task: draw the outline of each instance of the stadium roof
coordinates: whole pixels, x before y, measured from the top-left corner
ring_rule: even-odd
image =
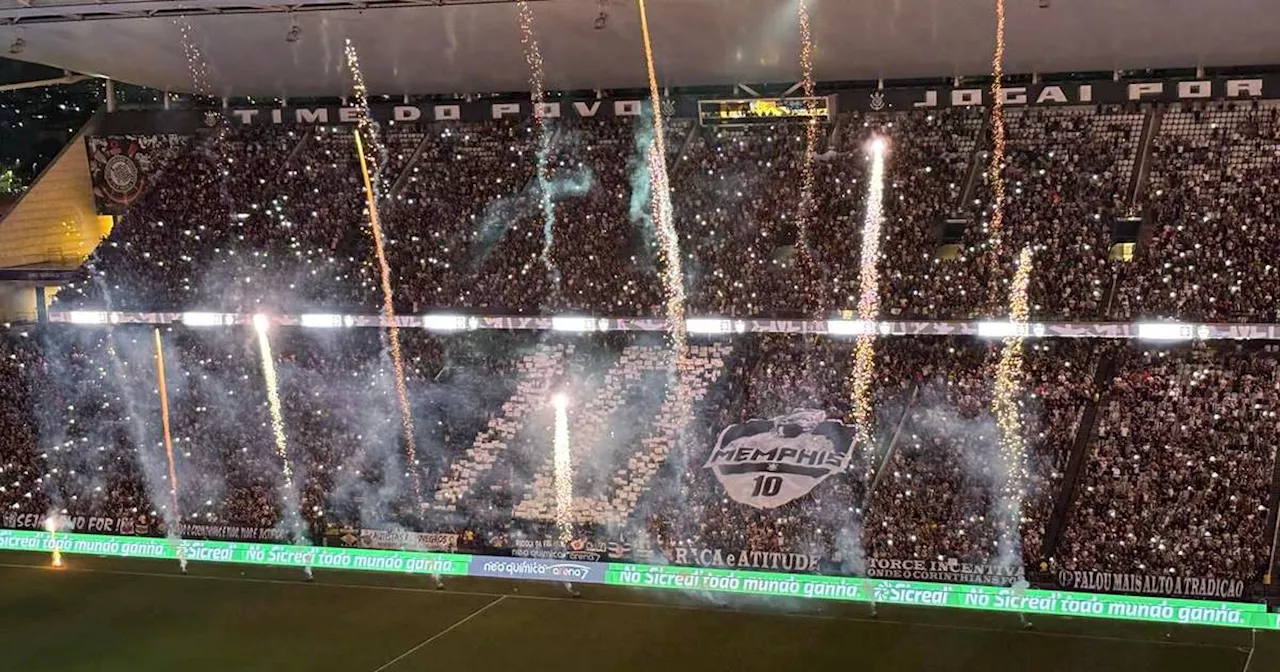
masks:
[[[292,96],[340,95],[351,88],[343,63],[343,40],[350,37],[357,46],[370,91],[384,94],[517,91],[529,89],[516,6],[504,0],[296,0],[287,4],[266,0],[190,0],[180,3],[143,0],[0,0],[0,44],[9,45],[12,57],[178,92],[193,90],[192,66],[185,53],[183,24],[207,66],[207,92],[217,95]],[[1280,63],[1280,2],[1265,0],[1008,0],[1006,72],[1056,72]],[[815,44],[815,77],[825,81],[892,79],[989,73],[994,31],[993,0],[810,0]],[[660,82],[669,86],[796,81],[800,76],[795,0],[648,0]],[[638,11],[632,0],[540,0],[533,3],[548,90],[632,88],[646,84]],[[285,40],[293,24],[299,27],[297,41]]]

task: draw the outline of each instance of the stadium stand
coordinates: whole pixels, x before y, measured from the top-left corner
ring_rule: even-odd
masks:
[[[510,548],[516,539],[555,535],[550,394],[565,389],[575,398],[571,423],[575,535],[645,542],[672,559],[682,547],[751,550],[822,557],[824,571],[856,571],[870,558],[1171,575],[1257,581],[1268,572],[1274,531],[1277,365],[1271,351],[1029,339],[1019,380],[1027,482],[1017,531],[995,516],[1006,471],[991,403],[1001,342],[961,338],[877,339],[869,441],[855,441],[843,465],[802,496],[767,508],[734,500],[707,456],[726,428],[813,408],[842,421],[851,418],[852,339],[750,334],[699,342],[675,368],[665,343],[640,334],[544,335],[500,332],[448,336],[403,332],[419,463],[408,464],[386,346],[373,329],[329,333],[284,328],[274,334],[290,453],[308,535],[318,539],[327,525],[378,526],[456,533],[477,548]],[[870,138],[890,139],[879,278],[884,316],[940,320],[1006,316],[1013,255],[1027,245],[1036,251],[1030,294],[1033,320],[1168,319],[1267,322],[1276,320],[1274,207],[1280,140],[1274,104],[1212,103],[1178,107],[1009,109],[1005,228],[991,232],[987,110],[978,108],[843,113],[826,127],[815,160],[815,205],[809,228],[813,267],[796,248],[805,137],[799,124],[717,128],[674,119],[667,136],[676,226],[682,238],[690,314],[822,318],[857,306]],[[379,181],[397,311],[456,310],[528,315],[572,310],[592,315],[661,316],[663,299],[648,206],[642,119],[618,118],[553,122],[544,148],[526,121],[396,124],[382,128],[387,152]],[[121,219],[76,282],[57,296],[62,309],[376,312],[381,301],[358,163],[349,130],[266,126],[226,129],[187,146]],[[136,529],[157,530],[170,516],[158,448],[150,332],[123,326],[99,331],[56,325],[16,325],[0,337],[0,506],[9,514],[128,517]],[[165,327],[183,523],[279,529],[288,516],[278,492],[285,462],[272,442],[256,345],[249,330],[203,331]],[[1111,259],[1113,221],[1134,212],[1145,219],[1133,262]],[[544,250],[544,197],[556,213],[552,245]],[[956,248],[942,244],[947,219],[964,222]],[[1142,148],[1147,123],[1155,123],[1148,166]],[[540,154],[550,179],[537,179]]]

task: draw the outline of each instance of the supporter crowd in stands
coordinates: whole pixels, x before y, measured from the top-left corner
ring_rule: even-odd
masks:
[[[1079,498],[1057,557],[1069,570],[1105,566],[1115,571],[1206,577],[1246,577],[1265,567],[1271,530],[1266,527],[1277,440],[1277,399],[1280,394],[1280,368],[1274,355],[1261,352],[1148,351],[1128,350],[1123,356],[1103,406]]]
[[[442,336],[403,331],[417,463],[411,465],[384,337],[369,329],[273,333],[288,446],[274,443],[256,340],[250,330],[164,329],[183,521],[269,528],[288,523],[282,489],[288,464],[310,535],[329,522],[460,532],[492,543],[554,532],[551,393],[570,391],[575,528],[586,534],[643,536],[669,555],[693,547],[817,554],[849,570],[872,557],[999,563],[1003,539],[1026,566],[1254,580],[1267,570],[1280,371],[1271,353],[1137,347],[1084,340],[1028,339],[1019,380],[1026,483],[1017,530],[999,519],[1001,490],[1009,472],[991,399],[1002,343],[960,338],[876,339],[870,440],[855,442],[849,462],[806,495],[774,509],[757,509],[732,500],[705,464],[721,429],[809,408],[851,423],[855,342],[833,337],[752,334],[699,343],[675,366],[664,342],[626,333],[583,336],[495,333]],[[1004,227],[993,231],[985,114],[979,109],[844,114],[821,128],[811,213],[802,213],[805,130],[798,124],[715,129],[675,119],[666,130],[673,201],[691,315],[822,317],[858,307],[871,139],[889,138],[878,278],[882,315],[897,319],[962,319],[1007,316],[1013,258],[1026,246],[1035,251],[1029,303],[1033,320],[1173,319],[1275,321],[1275,207],[1280,141],[1275,107],[1213,106],[1182,110],[1071,108],[1009,111]],[[648,191],[646,119],[617,118],[550,123],[543,139],[525,122],[389,124],[377,190],[396,310],[661,316],[664,297]],[[359,166],[349,128],[219,128],[191,142],[122,218],[58,305],[70,308],[374,313],[383,296]],[[150,530],[172,520],[149,330],[14,325],[0,334],[0,510],[7,512],[126,516]],[[1114,260],[1116,219],[1132,214],[1145,218],[1133,262]],[[1159,122],[1146,165],[1140,151],[1147,115]],[[686,423],[677,387],[694,399]],[[810,249],[795,249],[803,228]]]

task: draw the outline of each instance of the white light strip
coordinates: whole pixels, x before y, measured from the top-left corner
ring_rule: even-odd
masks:
[[[591,317],[571,316],[556,316],[552,318],[552,328],[554,331],[569,332],[588,332],[596,330],[596,319]]]
[[[79,324],[92,325],[118,321],[118,314],[99,311],[71,311],[68,315],[68,321],[74,324]]]
[[[222,326],[233,324],[235,316],[230,314],[203,312],[187,312],[182,314],[181,318],[181,322],[186,325],[192,327],[209,327]]]
[[[862,320],[827,320],[826,324],[828,333],[835,335],[875,335],[878,330],[878,325],[876,321]]]
[[[691,318],[686,320],[686,331],[691,334],[720,334],[731,333],[733,329],[731,320],[720,318]]]
[[[1280,323],[1218,323],[1214,324],[1093,322],[1013,323],[997,320],[967,322],[953,321],[857,321],[849,311],[844,319],[817,320],[757,318],[751,319],[695,318],[685,321],[687,333],[716,334],[772,333],[841,336],[878,335],[884,337],[950,337],[976,336],[986,338],[1097,338],[1115,340],[1139,339],[1156,341],[1229,340],[1280,341]],[[397,326],[447,332],[483,329],[505,331],[553,331],[571,333],[589,333],[613,331],[668,333],[668,323],[661,317],[522,316],[502,315],[481,316],[442,313],[396,317]],[[50,311],[47,318],[51,323],[93,326],[112,324],[182,325],[190,327],[213,327],[252,323],[253,315],[209,312],[160,313],[89,311]],[[380,315],[276,315],[269,318],[272,327],[327,326],[386,328],[388,322]]]
[[[344,319],[342,315],[319,314],[303,315],[299,319],[301,326],[309,328],[336,328],[344,326]],[[345,323],[349,323],[349,319]]]
[[[462,315],[450,314],[431,314],[422,316],[422,325],[424,329],[435,331],[456,331],[465,330],[469,328],[468,318]]]
[[[985,321],[977,323],[977,335],[982,338],[1039,337],[1045,335],[1046,329],[1045,324],[1035,323],[1018,323],[1007,321]]]
[[[1194,331],[1192,325],[1181,323],[1138,323],[1137,328],[1138,338],[1142,340],[1163,341],[1181,341],[1192,340]]]

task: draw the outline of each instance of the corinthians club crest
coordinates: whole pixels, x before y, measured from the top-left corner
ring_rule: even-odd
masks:
[[[854,430],[837,420],[828,419],[822,410],[797,410],[769,420],[755,420],[729,426],[721,432],[704,467],[711,469],[732,500],[757,508],[776,508],[807,494],[826,478],[846,468],[849,464]]]
[[[874,111],[882,111],[887,107],[884,94],[878,90],[871,93],[869,107]]]
[[[129,137],[121,138],[92,138],[90,144],[90,168],[95,196],[108,202],[123,205],[131,203],[141,192],[146,182],[146,171],[143,164],[147,159],[147,151],[141,147],[140,143]]]

